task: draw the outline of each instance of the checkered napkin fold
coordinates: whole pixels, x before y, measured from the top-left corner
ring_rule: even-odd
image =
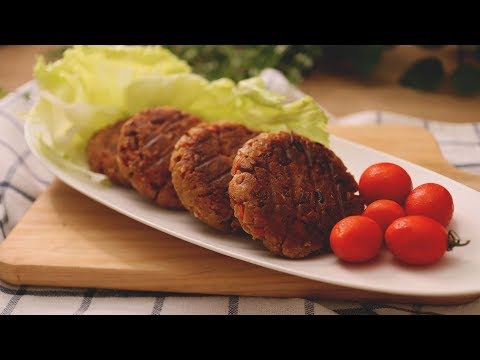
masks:
[[[44,288],[27,286],[16,287],[0,282],[0,314],[225,314],[303,314],[307,315],[330,314],[480,314],[480,301],[461,306],[429,306],[321,301],[313,301],[306,299],[283,299],[225,296],[189,296],[149,292],[79,289]],[[53,179],[53,175],[36,160],[29,150],[23,136],[23,116],[35,102],[37,91],[36,84],[32,81],[6,96],[0,103],[0,242],[4,240],[39,195]],[[424,120],[386,112],[368,111],[337,119],[332,118],[331,122],[344,124],[399,123],[424,127],[433,134],[445,158],[454,166],[480,175],[480,125],[472,123],[448,123]],[[290,84],[280,72],[269,68],[261,74],[268,88],[286,96],[286,102],[303,96],[303,94]]]

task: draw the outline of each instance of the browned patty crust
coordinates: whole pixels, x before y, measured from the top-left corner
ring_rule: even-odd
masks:
[[[127,120],[121,120],[98,131],[90,139],[86,148],[86,153],[89,166],[92,171],[104,174],[109,178],[112,183],[129,187],[130,183],[128,179],[124,177],[119,170],[116,158],[117,154],[117,146],[121,128],[126,121]]]
[[[238,220],[234,217],[228,193],[228,184],[232,178],[231,171],[233,159],[239,149],[245,142],[259,134],[242,125],[227,122],[221,123],[200,125],[192,128],[178,141],[172,154],[170,167],[174,187],[182,203],[195,217],[214,228],[224,232],[233,232],[241,230]]]
[[[133,187],[143,196],[154,201],[162,207],[173,209],[184,209],[173,187],[169,167],[171,154],[178,139],[192,127],[202,123],[199,118],[170,107],[160,107],[146,110],[139,113],[128,120],[122,128],[118,144],[117,160],[120,170],[125,177],[129,179]]]
[[[329,250],[329,235],[335,223],[347,216],[362,213],[364,206],[362,199],[357,195],[358,185],[341,160],[329,149],[302,136],[285,132],[278,133],[263,133],[248,141],[239,151],[233,162],[232,174],[233,178],[229,186],[229,193],[235,216],[239,219],[242,228],[256,239],[261,240],[266,248],[275,254],[290,258],[302,258],[322,250]]]

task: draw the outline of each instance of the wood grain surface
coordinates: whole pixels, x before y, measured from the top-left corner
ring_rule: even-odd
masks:
[[[300,297],[341,299],[353,301],[373,301],[442,304],[464,303],[475,299],[471,297],[425,297],[421,298],[369,292],[341,287],[304,279],[267,269],[206,250],[143,225],[91,200],[60,182],[56,180],[36,202],[6,240],[0,246],[0,278],[12,284],[163,291],[169,292],[286,297]],[[480,190],[480,178],[452,168],[442,157],[431,135],[425,129],[399,125],[350,127],[330,126],[330,132],[392,154],[426,167],[466,184]]]

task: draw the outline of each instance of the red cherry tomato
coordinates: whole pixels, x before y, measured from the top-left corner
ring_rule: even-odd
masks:
[[[381,248],[383,238],[383,234],[379,225],[370,218],[362,216],[351,216],[345,218],[337,223],[333,228],[330,235],[330,245],[335,255],[344,261],[357,263],[367,261],[377,256]]]
[[[420,265],[433,264],[442,258],[447,250],[448,242],[448,233],[440,223],[428,217],[415,215],[400,218],[394,221],[387,229],[385,235],[385,239],[387,247],[397,259],[409,264]]]
[[[384,233],[389,225],[395,220],[401,217],[405,217],[405,212],[403,208],[397,203],[391,200],[377,200],[367,206],[363,213],[363,216],[366,216],[377,222],[381,228]]]
[[[377,163],[367,168],[360,177],[359,186],[359,191],[367,205],[377,200],[386,199],[394,201],[401,205],[404,204],[406,198],[412,189],[412,181],[408,173],[401,167],[395,164],[389,163]]]
[[[445,227],[449,225],[453,215],[454,209],[453,199],[449,191],[439,184],[431,183],[427,183],[417,187],[410,193],[405,202],[405,211],[407,215],[423,215],[431,218],[437,221]]]

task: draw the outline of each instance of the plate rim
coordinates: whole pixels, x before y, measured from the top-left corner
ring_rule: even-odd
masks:
[[[166,227],[156,225],[146,220],[132,212],[109,202],[95,195],[90,193],[81,187],[76,186],[72,181],[81,181],[75,176],[70,174],[60,166],[43,155],[34,144],[34,138],[30,122],[27,120],[24,124],[24,136],[29,148],[37,159],[50,171],[63,182],[77,191],[99,203],[121,214],[150,227],[168,234],[182,240],[207,249],[214,252],[259,266],[291,275],[323,283],[364,291],[394,295],[417,297],[444,298],[476,296],[480,295],[480,283],[477,289],[473,289],[468,291],[457,290],[446,292],[444,290],[423,292],[421,291],[411,291],[397,290],[393,288],[387,289],[380,287],[365,285],[364,284],[356,285],[348,281],[336,280],[329,280],[331,279],[311,275],[307,272],[295,269],[283,268],[279,265],[268,263],[261,259],[256,259],[224,249],[216,247],[201,240],[192,239]],[[331,141],[332,140],[365,150],[371,151],[377,154],[399,160],[419,170],[428,172],[454,183],[470,191],[476,191],[476,190],[443,175],[404,159],[399,158],[395,156],[335,135],[330,134]]]

